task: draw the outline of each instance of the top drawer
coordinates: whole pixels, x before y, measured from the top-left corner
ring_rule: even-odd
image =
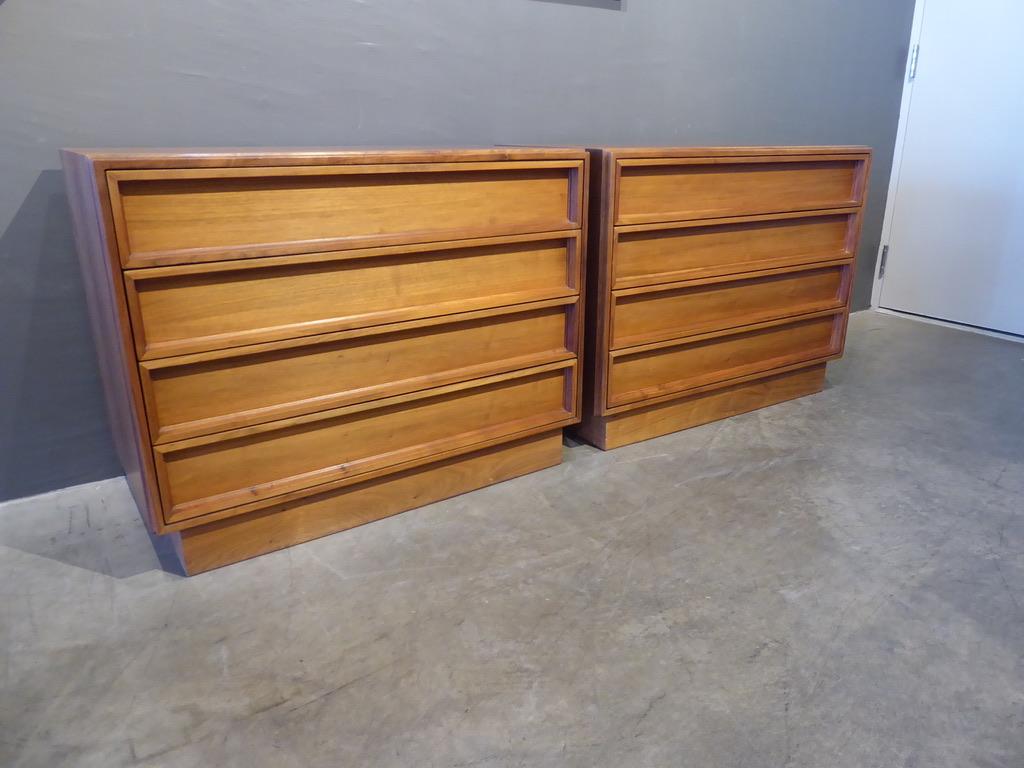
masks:
[[[430,242],[438,240],[559,231],[580,227],[583,160],[386,164],[380,165],[134,170],[107,172],[114,222],[122,265],[129,267],[198,262],[383,245]]]
[[[667,221],[677,221],[859,206],[862,202],[864,156],[825,155],[808,157],[722,158],[667,158],[618,160],[619,179],[615,225]]]

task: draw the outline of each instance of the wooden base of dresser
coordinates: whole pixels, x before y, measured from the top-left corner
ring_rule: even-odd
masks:
[[[254,513],[184,530],[174,535],[176,548],[185,573],[192,575],[338,532],[519,476],[557,465],[562,462],[562,433],[559,429],[358,484],[334,490]]]
[[[581,438],[603,450],[609,450],[754,410],[821,391],[824,387],[826,365],[822,363],[813,366],[699,394],[611,416],[590,418],[576,429]]]

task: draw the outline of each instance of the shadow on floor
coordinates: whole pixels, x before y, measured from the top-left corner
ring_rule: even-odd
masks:
[[[55,492],[17,500],[0,505],[0,546],[116,579],[124,579],[151,571],[164,571],[172,575],[184,576],[170,538],[153,536],[140,518],[123,477],[73,487]]]

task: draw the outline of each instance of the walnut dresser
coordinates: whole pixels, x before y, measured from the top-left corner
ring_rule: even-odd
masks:
[[[201,572],[560,463],[562,427],[578,422],[580,393],[581,297],[588,158],[579,148],[408,151],[106,151],[63,151],[74,225],[117,448],[134,497],[153,532],[173,536],[186,573]]]
[[[826,361],[842,355],[848,315],[848,305],[870,163],[870,150],[862,147],[743,147],[739,148],[599,149],[591,150],[591,249],[588,265],[586,364],[582,437],[601,448],[610,449],[822,390]]]

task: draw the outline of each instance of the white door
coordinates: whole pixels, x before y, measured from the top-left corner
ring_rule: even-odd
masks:
[[[1024,41],[1024,0],[921,0],[919,52],[916,75],[909,84],[909,107],[904,115],[902,161],[899,146],[886,259],[879,301],[880,307],[1003,332],[1024,335]]]

